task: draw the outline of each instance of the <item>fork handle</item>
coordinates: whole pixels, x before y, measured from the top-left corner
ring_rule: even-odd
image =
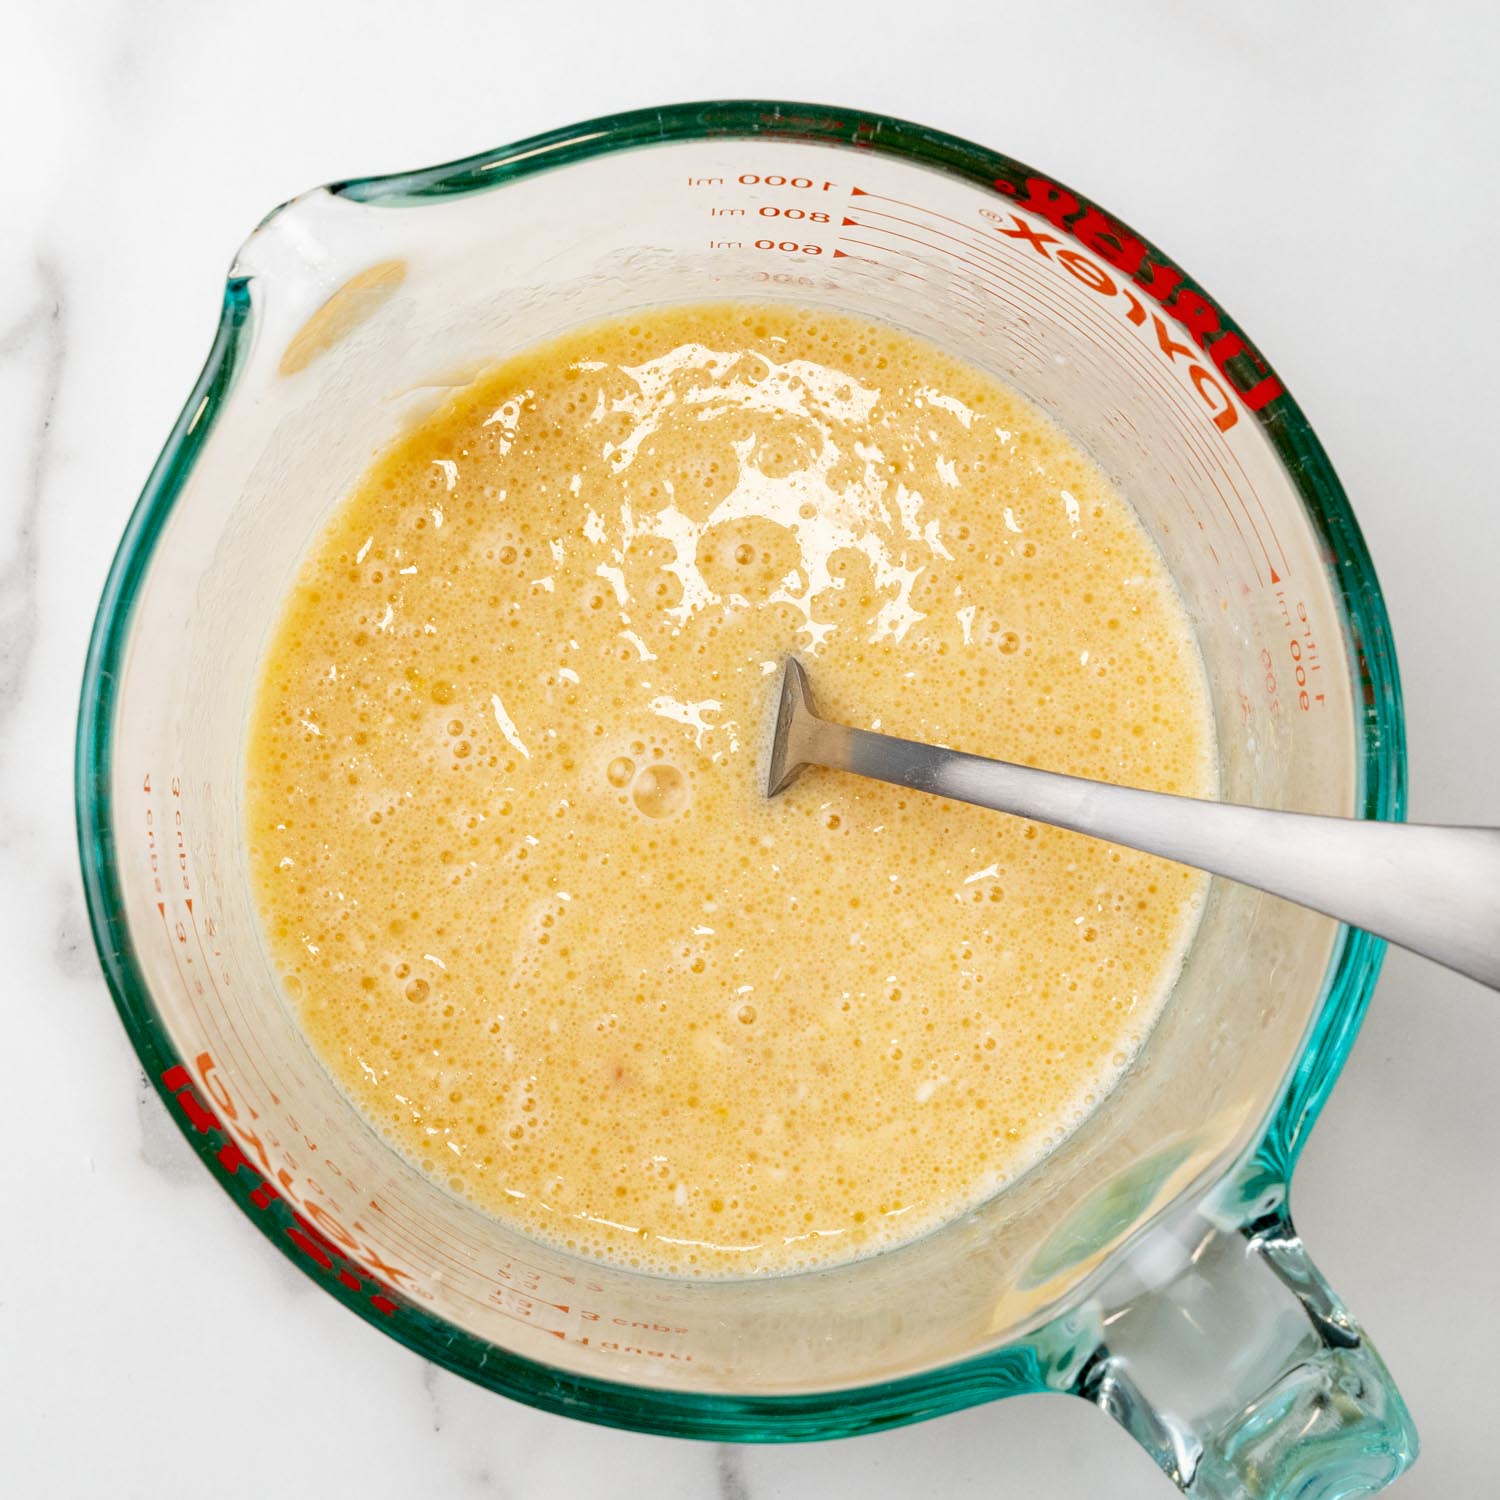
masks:
[[[798,758],[1094,836],[1211,872],[1297,903],[1379,936],[1500,991],[1500,828],[1420,825],[1292,813],[1133,789],[989,759],[817,719],[809,726]]]

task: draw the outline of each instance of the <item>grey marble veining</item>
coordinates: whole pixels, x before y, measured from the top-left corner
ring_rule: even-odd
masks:
[[[750,1492],[743,1469],[739,1450],[735,1445],[717,1444],[715,1450],[715,1475],[719,1500],[750,1500]]]
[[[16,709],[32,659],[38,627],[38,520],[48,483],[52,425],[63,375],[66,352],[66,328],[60,281],[54,262],[43,256],[36,265],[37,293],[20,319],[0,335],[0,367],[13,362],[32,372],[34,411],[13,507],[5,518],[7,545],[0,557],[0,732]]]
[[[442,1431],[442,1411],[439,1390],[439,1384],[442,1373],[439,1367],[429,1362],[424,1361],[422,1366],[421,1383],[431,1410],[431,1418],[432,1430],[437,1433]]]
[[[97,976],[101,973],[81,895],[75,881],[69,881],[57,889],[53,933],[52,956],[59,973],[70,979]]]
[[[195,1156],[167,1111],[155,1089],[142,1071],[137,1070],[134,1089],[140,1161],[162,1180],[175,1188],[191,1187],[197,1182],[200,1169]]]

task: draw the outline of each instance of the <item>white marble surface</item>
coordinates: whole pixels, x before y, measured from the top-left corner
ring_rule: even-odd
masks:
[[[1500,674],[1491,637],[1500,539],[1494,456],[1497,199],[1491,160],[1500,132],[1496,12],[1489,4],[1271,0],[1236,8],[1145,0],[1133,5],[814,4],[442,5],[440,32],[414,31],[414,7],[386,0],[217,7],[181,0],[22,1],[5,7],[0,104],[0,951],[5,992],[0,1210],[0,1493],[18,1496],[319,1493],[381,1497],[723,1496],[723,1500],[943,1494],[1159,1500],[1169,1490],[1122,1433],[1079,1402],[1027,1399],[856,1442],[783,1449],[716,1448],[591,1429],[503,1402],[423,1364],[340,1309],[254,1235],[196,1162],[143,1080],[107,997],[89,941],[75,867],[70,777],[75,694],[94,601],[134,497],[205,353],[230,252],[268,206],[317,181],[440,160],[614,108],[696,97],[758,94],[863,105],[948,128],[1040,165],[1145,228],[1229,304],[1301,397],[1351,492],[1391,602],[1408,695],[1414,816],[1500,823]],[[1493,1485],[1499,1124],[1485,1107],[1500,1060],[1500,1003],[1474,986],[1399,955],[1390,961],[1365,1032],[1300,1171],[1294,1205],[1312,1252],[1381,1344],[1422,1426],[1427,1453],[1396,1493],[1408,1499],[1483,1493]]]

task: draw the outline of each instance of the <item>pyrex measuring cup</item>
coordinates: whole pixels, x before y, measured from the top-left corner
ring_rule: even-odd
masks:
[[[1288,1218],[1287,1185],[1297,1154],[1351,1042],[1382,956],[1376,941],[1237,885],[1216,886],[1171,1004],[1119,1088],[1041,1166],[977,1210],[913,1245],[834,1270],[768,1279],[689,1283],[593,1264],[523,1238],[444,1192],[372,1133],[317,1063],[281,1000],[249,894],[239,789],[245,714],[260,652],[293,567],[330,507],[384,443],[482,365],[571,325],[653,304],[719,297],[785,299],[847,309],[905,327],[995,372],[1059,420],[1097,459],[1137,509],[1189,602],[1210,681],[1227,799],[1337,814],[1401,815],[1404,771],[1399,694],[1386,617],[1360,535],[1320,446],[1276,376],[1218,306],[1155,248],[1071,191],[1000,155],[906,123],[819,107],[748,102],[673,107],[589,123],[452,165],[314,191],[273,213],[232,267],[213,351],[128,528],[101,605],[84,686],[78,750],[79,831],[91,916],[109,981],[140,1058],[208,1167],[256,1226],[331,1294],[411,1348],[498,1392],[598,1422],[683,1435],[774,1441],[855,1433],[1022,1391],[1081,1394],[1124,1424],[1183,1489],[1200,1496],[1347,1495],[1377,1489],[1412,1461],[1417,1438],[1379,1358],[1305,1255]]]

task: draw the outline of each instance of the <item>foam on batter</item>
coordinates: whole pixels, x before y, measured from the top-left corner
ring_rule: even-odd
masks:
[[[762,798],[768,717],[784,655],[801,654],[823,711],[847,722],[1081,775],[1197,795],[1211,790],[1213,758],[1205,682],[1181,601],[1135,517],[1090,461],[1022,399],[978,370],[892,328],[787,306],[710,303],[589,327],[504,363],[395,445],[337,508],[300,569],[268,648],[248,741],[247,822],[260,915],[298,1017],[331,1074],[394,1147],[455,1192],[531,1234],[619,1264],[687,1275],[760,1274],[834,1263],[919,1235],[992,1193],[1055,1146],[1114,1083],[1155,1019],[1195,923],[1202,876],[1081,836],[817,769],[772,803]]]

